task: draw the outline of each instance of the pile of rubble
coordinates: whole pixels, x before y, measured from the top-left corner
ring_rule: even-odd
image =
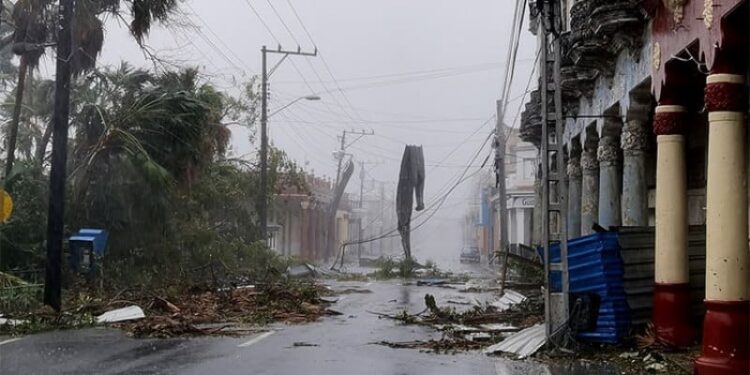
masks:
[[[330,302],[324,297],[333,294],[330,290],[312,282],[287,282],[261,285],[253,285],[215,290],[207,289],[175,293],[151,291],[123,291],[108,299],[89,299],[65,304],[73,307],[59,314],[41,310],[14,317],[13,324],[0,324],[0,332],[17,333],[36,329],[38,330],[69,327],[68,321],[79,325],[82,320],[90,325],[107,324],[121,328],[136,337],[170,337],[180,335],[240,334],[256,330],[258,325],[274,322],[300,323],[318,320],[325,315],[337,315],[341,313],[328,309]]]
[[[404,312],[394,315],[376,313],[379,317],[397,320],[405,324],[416,324],[429,326],[443,333],[442,338],[438,340],[399,342],[387,342],[383,341],[376,343],[395,348],[416,348],[437,351],[448,351],[475,350],[489,347],[528,327],[534,326],[543,320],[543,302],[539,296],[527,297],[513,291],[506,291],[501,298],[492,302],[474,305],[466,309],[458,310],[452,307],[438,307],[433,295],[425,294],[425,310],[416,314],[411,314]]]

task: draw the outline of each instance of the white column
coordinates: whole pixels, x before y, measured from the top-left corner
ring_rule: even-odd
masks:
[[[574,155],[569,158],[567,167],[568,183],[568,218],[567,222],[568,228],[568,238],[576,238],[581,236],[581,216],[582,182],[582,171],[580,161],[580,156]]]
[[[623,151],[623,168],[622,207],[622,226],[648,226],[648,193],[646,183],[645,157],[649,139],[648,130],[645,123],[639,120],[629,120],[625,126],[621,137],[621,144]]]
[[[598,222],[602,227],[607,228],[620,225],[620,178],[618,166],[619,158],[619,141],[617,137],[611,136],[605,136],[600,139],[597,155],[599,163],[599,191],[598,214]]]
[[[709,115],[709,128],[706,200],[706,293],[705,300],[706,312],[703,329],[703,342],[701,355],[696,362],[697,374],[731,374],[750,373],[750,255],[748,251],[748,197],[746,157],[746,123],[745,119],[747,104],[745,94],[747,89],[744,75],[728,74],[712,74],[707,77],[705,93],[705,105]]]
[[[691,345],[696,335],[691,322],[690,293],[687,247],[688,214],[687,207],[685,144],[686,108],[679,105],[661,105],[656,107],[654,119],[654,130],[657,135],[656,219],[655,256],[655,280],[653,316],[654,329],[659,340],[673,346],[682,347]]]
[[[581,235],[587,235],[593,233],[592,225],[598,221],[599,189],[599,166],[596,154],[596,149],[592,150],[584,150],[581,155],[582,179],[581,217]]]

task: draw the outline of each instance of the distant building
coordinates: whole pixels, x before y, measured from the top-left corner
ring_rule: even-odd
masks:
[[[334,256],[335,249],[328,249],[324,237],[327,233],[326,226],[326,219],[333,192],[333,183],[328,179],[305,173],[304,183],[298,184],[293,181],[283,180],[279,182],[269,218],[269,247],[282,255],[301,258],[312,261],[316,260],[327,259]],[[335,234],[337,238],[335,242],[337,250],[345,241],[350,240],[350,226],[351,206],[349,196],[345,194],[336,213]]]
[[[532,246],[533,216],[533,211],[535,203],[535,181],[537,169],[537,150],[533,144],[522,141],[518,136],[517,132],[508,128],[505,133],[509,135],[506,147],[506,199],[508,211],[508,217],[506,221],[509,245],[519,244]],[[496,229],[498,233],[495,247],[499,248],[499,222]],[[493,206],[497,207],[496,203],[499,198],[496,194],[493,198]]]

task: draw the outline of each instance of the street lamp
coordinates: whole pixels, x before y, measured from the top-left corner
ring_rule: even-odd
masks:
[[[267,240],[268,228],[267,212],[268,208],[268,140],[267,134],[268,118],[276,114],[297,102],[303,100],[315,101],[320,100],[320,96],[312,94],[298,98],[269,114],[267,107],[267,81],[265,47],[263,49],[263,68],[262,93],[261,125],[260,174],[260,188],[259,205],[258,209],[259,213],[260,228],[261,240]]]
[[[268,117],[270,117],[280,112],[290,106],[302,100],[315,101],[321,100],[320,96],[316,95],[310,95],[306,96],[303,96],[296,99],[282,107],[269,114]]]

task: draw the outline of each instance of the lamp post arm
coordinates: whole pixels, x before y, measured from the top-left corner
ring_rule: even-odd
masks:
[[[268,117],[270,117],[278,113],[292,105],[301,100],[305,98],[306,97],[300,97],[296,99],[269,114]]]

